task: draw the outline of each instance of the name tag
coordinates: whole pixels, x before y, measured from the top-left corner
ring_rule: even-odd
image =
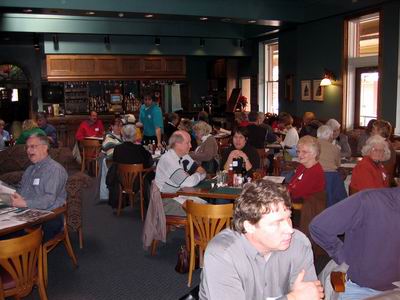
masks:
[[[151,119],[151,115],[149,113],[148,118]]]
[[[38,185],[40,184],[40,178],[35,178],[33,181],[33,185],[37,186]]]
[[[98,132],[99,130],[99,128],[95,128],[95,131]]]

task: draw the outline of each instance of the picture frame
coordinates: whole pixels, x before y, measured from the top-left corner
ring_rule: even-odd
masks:
[[[293,91],[294,79],[294,75],[290,74],[285,76],[285,86],[284,95],[284,99],[288,101],[293,101]]]
[[[312,92],[311,80],[301,80],[301,100],[304,101],[309,101],[311,100]]]
[[[312,88],[313,100],[316,101],[324,101],[324,87],[322,86],[320,86],[321,80],[313,80],[313,90]]]

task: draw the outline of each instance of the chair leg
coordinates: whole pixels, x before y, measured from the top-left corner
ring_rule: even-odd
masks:
[[[78,230],[79,240],[79,244],[81,250],[83,247],[83,231],[81,226]]]
[[[140,187],[140,201],[141,217],[143,223],[144,220],[144,201],[143,190],[143,186],[141,182]]]
[[[81,172],[84,172],[85,168],[85,159],[83,155],[81,163]]]
[[[194,244],[192,244],[190,250],[190,262],[189,266],[188,281],[188,287],[190,287],[192,282],[192,274],[194,269],[195,253],[195,249]]]
[[[48,252],[46,248],[44,246],[43,248],[43,253],[42,255],[43,259],[42,263],[43,267],[43,275],[42,275],[44,283],[44,286],[47,287],[48,283],[48,264],[47,260],[48,256]]]
[[[38,262],[38,276],[37,283],[39,294],[41,300],[46,300],[48,299],[47,296],[45,284],[44,280],[43,267],[44,267],[43,260],[43,255],[44,253],[42,245],[40,248]],[[47,253],[46,256],[47,258]]]
[[[73,263],[74,267],[77,267],[78,265],[77,260],[75,255],[69,238],[69,233],[65,226],[64,231],[65,229],[64,235],[65,233],[64,244],[65,246],[68,254],[70,257]]]
[[[135,193],[129,193],[128,195],[130,204],[132,209],[133,207],[134,209],[134,199]]]
[[[158,240],[154,240],[152,241],[151,250],[151,256],[155,256],[157,248],[158,242]]]
[[[123,196],[122,191],[120,191],[119,196],[118,203],[117,216],[120,216],[122,207],[122,200]]]

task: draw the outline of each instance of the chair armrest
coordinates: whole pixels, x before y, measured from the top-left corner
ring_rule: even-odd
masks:
[[[345,273],[341,272],[331,272],[331,283],[334,290],[334,291],[339,293],[345,291]]]

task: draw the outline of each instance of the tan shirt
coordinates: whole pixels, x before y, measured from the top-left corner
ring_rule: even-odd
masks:
[[[338,147],[327,140],[319,139],[318,140],[321,146],[321,151],[319,161],[324,171],[324,172],[331,171],[337,171],[338,167],[340,167],[341,161],[341,153]]]

